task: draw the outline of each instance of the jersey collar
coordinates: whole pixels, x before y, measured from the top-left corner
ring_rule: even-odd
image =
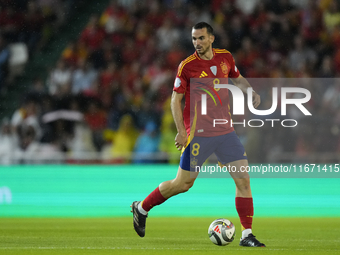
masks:
[[[201,59],[198,54],[196,50],[194,54],[199,60],[203,60],[205,59]],[[213,59],[215,55],[215,50],[216,49],[212,48],[213,54]],[[210,60],[206,60],[204,61],[208,61]],[[211,58],[211,60],[212,60],[212,59]]]

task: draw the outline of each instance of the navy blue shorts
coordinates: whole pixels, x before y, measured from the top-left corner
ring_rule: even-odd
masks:
[[[201,167],[206,160],[211,154],[215,153],[220,164],[224,165],[231,162],[239,160],[248,159],[244,148],[234,130],[233,132],[224,135],[212,137],[194,137],[186,147],[183,152],[181,156],[180,162],[180,166],[183,170],[192,171],[194,172],[197,166]]]

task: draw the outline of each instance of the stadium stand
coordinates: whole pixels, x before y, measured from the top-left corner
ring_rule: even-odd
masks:
[[[167,106],[177,68],[180,61],[193,52],[190,36],[191,26],[200,21],[210,22],[215,29],[216,39],[214,47],[227,49],[233,53],[237,66],[246,78],[334,78],[340,75],[340,6],[338,0],[303,1],[275,0],[257,1],[227,0],[202,1],[176,0],[123,1],[111,0],[102,13],[82,17],[87,24],[76,38],[68,35],[68,43],[54,60],[52,68],[42,82],[32,77],[26,96],[27,100],[16,111],[25,112],[25,118],[31,117],[36,120],[25,133],[18,136],[17,150],[24,154],[32,149],[36,153],[49,148],[51,158],[58,158],[63,162],[89,158],[91,154],[96,162],[117,163],[137,160],[134,153],[153,152],[148,157],[159,162],[174,162],[172,144],[169,134],[174,135],[176,131]],[[334,83],[309,87],[314,98],[307,105],[313,112],[315,123],[302,118],[297,132],[281,128],[272,129],[267,128],[262,132],[239,127],[238,133],[246,148],[251,162],[284,162],[292,160],[336,161],[340,150],[339,108],[340,96],[340,87]],[[63,37],[62,27],[69,18],[59,9],[47,5],[49,1],[34,1],[40,8],[47,31],[42,29],[39,43],[29,44],[30,39],[24,39],[30,53],[46,44],[54,29]],[[66,110],[84,115],[83,121],[60,118],[50,122],[43,121],[45,114],[60,110]],[[9,16],[23,12],[36,13],[38,7],[7,6],[1,11]],[[19,35],[20,28],[11,25],[3,34],[8,40],[19,41],[20,36],[27,38],[32,34]],[[254,83],[253,88],[264,98],[263,105],[270,105],[269,89]],[[71,1],[60,1],[56,6],[72,6]],[[0,20],[0,28],[11,22],[9,17],[6,22]],[[47,68],[41,66],[36,73]],[[8,127],[8,121],[4,121],[4,127]],[[36,14],[35,20],[39,20],[40,16]],[[145,142],[144,146],[140,146],[140,141]],[[22,145],[24,139],[28,145]],[[55,12],[47,12],[46,8]]]

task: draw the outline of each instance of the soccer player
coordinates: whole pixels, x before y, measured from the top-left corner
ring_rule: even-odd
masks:
[[[248,166],[247,157],[244,148],[232,127],[229,107],[229,97],[227,89],[220,89],[212,87],[213,91],[212,95],[217,93],[221,103],[218,108],[209,108],[210,105],[216,106],[212,100],[206,100],[208,109],[214,109],[199,119],[190,117],[190,113],[196,116],[199,111],[194,107],[190,107],[190,87],[195,85],[190,81],[195,82],[192,78],[210,78],[214,80],[213,84],[226,83],[225,79],[231,78],[232,82],[245,93],[251,91],[255,109],[260,103],[260,97],[254,90],[246,90],[252,87],[238,71],[231,53],[226,50],[211,48],[214,41],[213,28],[205,22],[201,22],[192,27],[192,41],[196,51],[179,65],[172,96],[171,105],[172,112],[178,133],[175,138],[175,146],[182,151],[179,168],[175,179],[163,182],[141,202],[136,200],[131,206],[133,214],[134,229],[140,237],[145,237],[145,225],[148,212],[151,208],[164,202],[171,197],[189,190],[193,185],[198,174],[195,170],[196,166],[201,166],[208,157],[213,153],[217,156],[220,166],[233,167],[237,169]],[[236,207],[242,226],[242,235],[239,246],[266,247],[263,243],[259,242],[252,233],[253,207],[253,201],[250,186],[249,173],[237,171],[230,173],[236,185]],[[227,124],[212,126],[212,119],[221,119],[228,120]],[[185,96],[185,106],[183,111],[180,103]],[[196,103],[196,107],[202,105]],[[205,89],[209,90],[208,84]]]

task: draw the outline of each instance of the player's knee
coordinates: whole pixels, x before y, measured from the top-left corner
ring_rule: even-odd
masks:
[[[183,182],[178,184],[176,188],[177,188],[177,191],[178,193],[182,193],[186,192],[193,186],[194,182],[192,181],[193,182],[189,181],[191,182]]]
[[[234,180],[236,185],[239,190],[241,190],[245,191],[250,190],[250,179],[248,178],[238,178],[240,179],[236,179]]]
[[[175,195],[181,193],[187,192],[193,185],[193,182],[181,182],[174,180],[172,181],[170,186],[169,187],[169,192],[172,194],[170,195]]]
[[[193,182],[189,182],[191,183],[186,183],[182,184],[181,191],[182,192],[186,192],[193,186]]]

